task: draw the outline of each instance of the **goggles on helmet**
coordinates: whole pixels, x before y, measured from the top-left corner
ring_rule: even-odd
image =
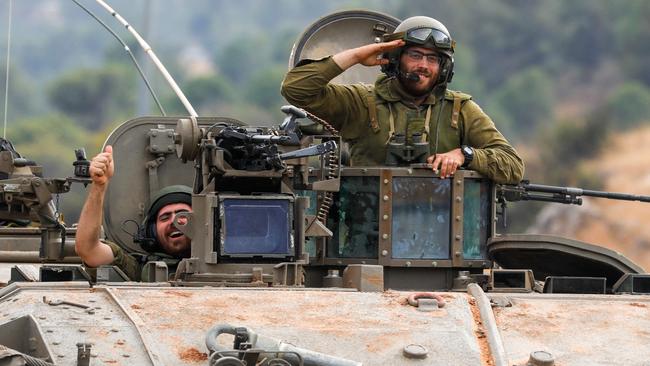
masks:
[[[434,28],[414,28],[416,29],[411,29],[405,32],[400,32],[384,36],[384,41],[390,41],[398,39],[402,39],[409,43],[423,45],[430,43],[441,49],[449,50],[453,51],[455,47],[455,43],[446,33]]]

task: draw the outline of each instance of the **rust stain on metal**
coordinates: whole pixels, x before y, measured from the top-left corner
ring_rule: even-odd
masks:
[[[193,296],[193,293],[192,293],[188,291],[187,292],[183,291],[178,291],[170,290],[168,291],[164,291],[164,293],[177,296],[182,297],[188,298]]]
[[[367,282],[376,286],[381,285],[383,285],[384,281],[383,276],[368,276],[364,278]]]
[[[382,292],[382,297],[386,298],[391,305],[402,305],[400,306],[408,305],[408,301],[407,298],[396,292],[390,290]]]
[[[641,337],[650,337],[650,333],[649,331],[639,330],[641,331],[637,331],[637,334]]]
[[[388,331],[376,337],[373,337],[368,340],[369,341],[366,345],[366,351],[374,353],[380,352],[390,347],[393,342],[395,338],[401,338],[403,339],[408,337],[409,333],[408,331]]]
[[[269,291],[259,291],[252,296],[234,293],[222,292],[218,297],[201,295],[192,297],[179,296],[173,291],[165,291],[165,296],[150,296],[138,298],[137,304],[143,309],[137,311],[141,316],[159,318],[160,322],[155,326],[160,328],[177,327],[180,321],[187,328],[202,329],[209,325],[234,319],[238,321],[260,326],[282,324],[287,321],[286,314],[295,314],[292,321],[295,327],[316,330],[341,336],[348,331],[342,329],[341,324],[346,324],[351,335],[370,324],[388,327],[394,326],[393,319],[377,319],[374,312],[366,312],[352,320],[349,315],[351,309],[359,310],[363,305],[356,306],[344,297],[328,292],[317,292],[292,293],[288,296]],[[384,299],[377,310],[383,309],[396,318],[399,313],[395,306],[405,304],[407,299],[401,294],[388,292],[380,295]],[[179,310],[169,314],[167,319],[160,319],[161,314],[157,309],[161,307],[168,309],[195,309],[190,317]],[[323,318],[323,309],[327,309],[328,316]]]
[[[638,302],[633,299],[622,301],[617,301],[618,296],[598,296],[579,298],[563,298],[541,295],[518,298],[513,306],[496,312],[500,332],[504,343],[510,347],[509,354],[518,356],[530,350],[523,349],[532,345],[541,346],[547,349],[555,350],[554,354],[562,354],[565,360],[573,361],[565,364],[633,364],[632,360],[640,358],[626,358],[625,361],[613,362],[621,355],[629,355],[637,351],[646,359],[650,320],[647,316],[649,306],[640,297]],[[616,344],[614,352],[605,347],[605,352],[593,353],[594,344]],[[576,337],[576,328],[579,324],[580,334],[588,334],[590,337]],[[590,362],[584,362],[588,356]]]
[[[253,296],[248,296],[234,293],[222,292],[219,297],[205,296],[198,295],[190,298],[171,296],[154,297],[150,296],[138,298],[138,304],[142,309],[137,312],[144,317],[160,318],[160,312],[156,310],[162,307],[169,309],[195,309],[190,317],[180,311],[176,311],[167,319],[163,319],[155,326],[162,329],[177,327],[180,321],[187,328],[203,329],[208,325],[234,319],[238,321],[260,326],[282,324],[287,321],[286,314],[296,314],[292,319],[294,326],[343,336],[343,333],[356,334],[360,328],[368,326],[393,327],[398,319],[403,326],[421,326],[422,316],[419,312],[415,319],[412,314],[418,313],[416,309],[402,314],[400,308],[407,305],[407,297],[402,293],[388,291],[379,295],[383,301],[374,304],[378,312],[384,311],[386,316],[380,319],[375,316],[375,312],[365,312],[353,319],[349,315],[351,311],[357,311],[364,306],[360,301],[356,303],[334,293],[313,291],[301,293],[292,293],[290,298],[271,292],[260,291]],[[438,312],[432,312],[426,317],[444,317],[448,313],[442,309]],[[327,309],[327,317],[322,316],[325,309]],[[343,330],[341,324],[348,324]]]
[[[186,362],[196,362],[196,363],[205,361],[208,359],[208,355],[205,353],[201,352],[197,349],[193,347],[191,347],[180,351],[178,354],[180,359]]]
[[[479,310],[474,298],[468,298],[468,301],[474,322],[475,326],[474,331],[479,346],[481,357],[481,361],[482,365],[490,366],[494,366],[494,362],[491,353],[486,335],[486,331],[481,319]]]

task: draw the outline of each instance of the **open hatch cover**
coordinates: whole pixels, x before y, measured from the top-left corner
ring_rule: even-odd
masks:
[[[643,269],[621,254],[609,249],[571,239],[547,235],[523,235],[504,235],[490,239],[488,243],[488,254],[497,264],[506,269],[532,269],[536,280],[543,280],[548,276],[604,277],[607,279],[607,287],[611,288],[624,273],[645,273]]]
[[[400,20],[389,15],[377,12],[365,10],[349,10],[332,13],[319,19],[306,28],[304,32],[299,36],[292,49],[289,61],[289,68],[293,68],[300,60],[306,59],[317,60],[337,53],[344,50],[380,41],[385,33],[392,33],[400,22]],[[373,84],[381,70],[378,66],[370,67],[355,65],[334,79],[334,83],[346,84],[360,82]]]

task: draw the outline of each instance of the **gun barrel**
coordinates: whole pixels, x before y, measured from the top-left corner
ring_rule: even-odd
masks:
[[[552,186],[536,184],[524,184],[523,187],[528,192],[535,192],[559,194],[563,194],[576,197],[579,196],[585,196],[605,198],[609,199],[633,201],[650,202],[650,196],[629,194],[627,193],[611,192],[592,190],[585,190],[580,188]]]
[[[611,199],[633,201],[650,202],[650,196],[638,195],[624,193],[612,192],[608,192],[588,190],[584,190],[582,195],[588,196],[599,197]]]
[[[321,155],[334,150],[338,147],[334,141],[327,141],[327,142],[286,153],[279,156],[280,159],[283,160],[306,157],[312,156]]]
[[[257,134],[256,135],[252,135],[250,138],[251,142],[256,143],[276,143],[282,145],[287,144],[291,142],[291,137],[287,136],[267,135]]]
[[[523,184],[524,189],[527,191],[532,191],[546,193],[556,193],[574,195],[583,195],[583,189],[571,187],[565,187],[545,185],[536,184],[532,184]]]

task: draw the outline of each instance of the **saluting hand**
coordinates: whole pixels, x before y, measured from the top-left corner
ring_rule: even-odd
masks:
[[[114,171],[113,155],[112,150],[112,146],[107,145],[102,153],[95,156],[91,161],[89,170],[91,179],[94,184],[104,186],[102,185],[106,185],[113,175]]]
[[[402,40],[393,40],[395,41],[388,42],[374,43],[359,47],[343,51],[333,56],[333,60],[344,70],[356,64],[361,64],[365,66],[375,66],[389,63],[387,59],[379,58],[381,54],[403,46],[406,43]]]

